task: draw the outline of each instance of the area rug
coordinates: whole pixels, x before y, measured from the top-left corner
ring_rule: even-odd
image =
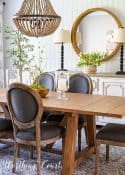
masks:
[[[21,151],[21,155],[19,159],[18,157],[17,163],[17,167],[16,174],[12,173],[12,169],[13,151],[13,146],[5,148],[2,147],[0,150],[0,175],[15,175],[15,174],[19,175],[35,175],[36,173],[36,155],[34,155],[34,159],[29,159],[29,154],[28,156],[29,151],[28,148],[22,148]],[[105,161],[105,146],[101,146],[100,153],[100,175],[125,175],[125,148],[114,147],[110,147],[110,161],[108,162]],[[49,153],[42,152],[42,175],[59,175],[61,171],[62,161],[62,157],[59,155],[57,155]],[[74,171],[73,175],[94,175],[95,163],[95,157],[93,154],[92,156],[78,166]],[[55,146],[56,147],[61,147],[60,142],[57,142]]]

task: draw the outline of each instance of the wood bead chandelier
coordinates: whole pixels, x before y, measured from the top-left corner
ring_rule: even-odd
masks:
[[[19,31],[24,34],[30,36],[36,36],[34,37],[44,36],[48,35],[52,33],[56,30],[60,23],[61,19],[61,17],[57,15],[52,6],[49,0],[24,0],[21,8],[14,18],[13,19],[14,22]]]

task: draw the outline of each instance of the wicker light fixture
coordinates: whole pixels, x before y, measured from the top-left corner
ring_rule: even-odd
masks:
[[[52,6],[49,0],[24,0],[24,1],[21,8],[14,18],[13,19],[14,22],[19,31],[20,31],[24,34],[30,36],[36,36],[34,37],[44,36],[48,35],[52,33],[56,30],[60,23],[61,19],[61,17],[57,15]]]

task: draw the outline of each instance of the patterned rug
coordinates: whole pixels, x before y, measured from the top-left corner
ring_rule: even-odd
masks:
[[[13,151],[13,147],[5,147],[5,149],[2,145],[0,148],[0,175],[16,175],[14,174],[21,175],[35,175],[36,173],[36,154],[34,154],[34,159],[29,159],[29,154],[28,156],[29,151],[28,148],[22,148],[21,151],[21,155],[19,159],[18,157],[17,164],[17,169],[15,174],[11,172],[12,168]],[[125,175],[125,148],[114,147],[110,147],[110,160],[109,162],[105,162],[105,147],[101,145],[100,156],[100,175]],[[59,175],[61,171],[61,157],[62,156],[53,154],[42,152],[42,175]],[[92,156],[88,158],[85,162],[81,163],[74,171],[73,175],[94,175],[94,169],[95,157],[93,154]],[[60,147],[60,142],[57,142],[55,146],[56,147]]]

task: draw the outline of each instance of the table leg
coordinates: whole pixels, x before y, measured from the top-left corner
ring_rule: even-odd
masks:
[[[63,162],[61,175],[72,175],[74,167],[75,155],[75,151],[76,137],[78,125],[78,114],[74,114],[74,112],[71,117],[71,114],[67,113],[67,121],[66,136],[65,140],[64,153],[64,157]]]
[[[95,146],[96,132],[96,125],[95,116],[88,116],[86,117],[87,121],[87,131],[88,145],[91,146]]]

